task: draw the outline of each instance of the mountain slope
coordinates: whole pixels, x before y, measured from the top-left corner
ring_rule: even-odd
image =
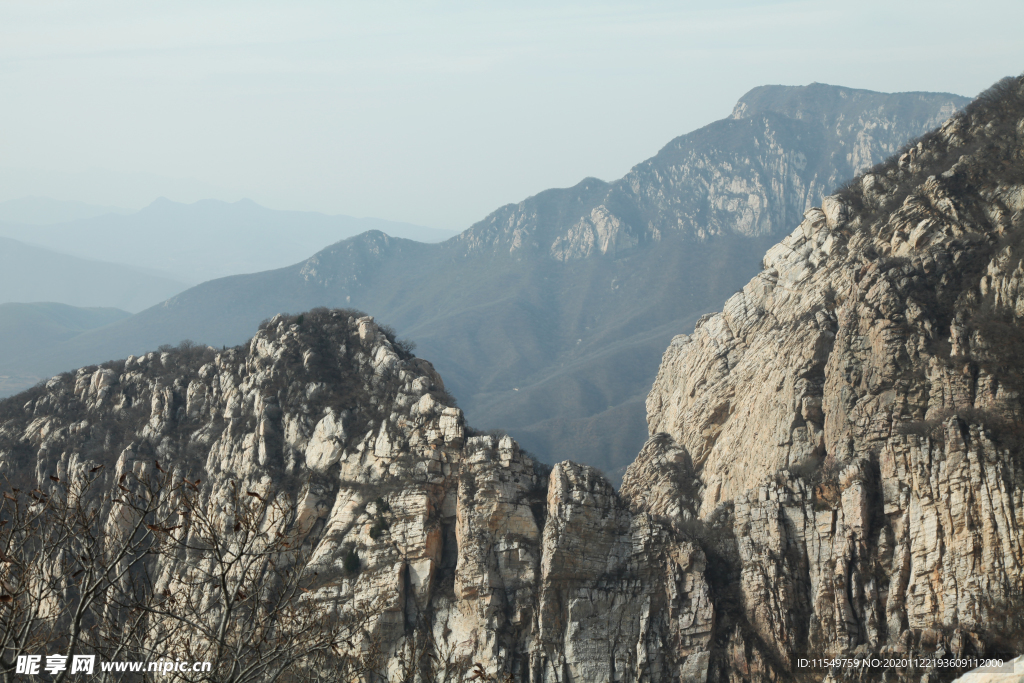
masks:
[[[113,308],[79,308],[56,303],[45,302],[41,303],[10,303],[0,304],[0,355],[22,354],[27,350],[67,339],[87,330],[98,328],[132,316],[128,312]]]
[[[220,350],[190,344],[66,373],[0,404],[0,474],[18,483],[0,504],[61,513],[66,500],[100,553],[82,552],[70,533],[31,566],[38,544],[3,530],[9,598],[0,616],[0,633],[42,603],[57,620],[79,615],[75,576],[133,573],[102,585],[75,651],[151,662],[162,647],[190,661],[209,661],[221,642],[232,643],[231,662],[255,662],[276,640],[303,654],[281,679],[342,681],[369,670],[383,680],[623,681],[627,683],[942,682],[989,658],[1009,660],[1024,649],[1024,367],[1024,77],[1007,80],[909,149],[843,187],[767,253],[765,268],[716,313],[670,344],[648,402],[652,435],[626,473],[620,494],[593,468],[566,461],[547,468],[523,452],[511,437],[480,434],[468,426],[430,362],[411,356],[388,330],[350,310],[319,310],[265,321],[246,346]],[[335,277],[353,291],[377,287],[381,264],[415,265],[423,247],[372,236],[358,242],[366,272],[336,272],[308,264],[308,284]],[[44,602],[29,589],[59,556]],[[32,634],[37,648],[51,630],[46,622]],[[309,607],[320,620],[300,630]]]
[[[722,234],[762,235],[779,234],[798,222],[804,212],[845,179],[892,154],[907,141],[942,123],[969,99],[947,93],[882,93],[818,84],[800,87],[768,86],[756,88],[739,99],[732,116],[670,141],[657,155],[633,168],[624,178],[611,184],[590,178],[567,190],[548,190],[517,205],[503,207],[458,237],[467,249],[548,253],[560,260],[580,258],[595,253],[616,253],[676,232],[699,239]]]
[[[661,516],[683,528],[695,514],[709,519],[726,511],[738,541],[733,564],[748,632],[736,635],[746,664],[772,670],[804,652],[936,651],[942,656],[998,651],[1009,659],[1024,647],[1024,443],[1020,440],[1024,423],[1024,320],[1024,77],[1006,79],[902,154],[876,166],[811,211],[797,229],[767,253],[764,270],[712,316],[670,344],[647,402],[651,440],[626,475],[622,490],[638,510]],[[936,668],[927,675],[954,676]]]
[[[762,253],[858,163],[878,161],[907,140],[941,121],[966,99],[944,94],[886,94],[815,85],[806,87],[757,89],[740,101],[741,117],[722,120],[670,142],[661,152],[612,184],[589,178],[572,188],[550,190],[496,211],[454,239],[439,245],[421,245],[371,232],[335,245],[302,263],[276,271],[209,282],[108,329],[85,334],[59,351],[25,363],[40,374],[138,352],[187,338],[218,346],[243,341],[259,321],[282,311],[297,311],[316,306],[352,306],[371,313],[418,342],[420,352],[434,361],[473,422],[482,427],[507,429],[545,460],[573,458],[619,475],[645,439],[643,402],[667,342],[737,290],[760,269]],[[832,112],[823,118],[795,118],[805,110]],[[615,426],[594,421],[599,414],[616,415]]]
[[[139,311],[186,289],[187,285],[174,279],[137,268],[114,263],[84,259],[27,244],[17,240],[0,237],[0,303],[16,302],[53,301],[76,307],[112,307],[130,311]]]

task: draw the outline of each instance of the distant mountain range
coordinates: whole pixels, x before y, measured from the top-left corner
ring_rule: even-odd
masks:
[[[134,312],[139,311],[187,289],[188,285],[172,277],[131,266],[72,256],[53,250],[27,244],[0,236],[0,303],[54,301],[77,307],[114,307]]]
[[[280,268],[304,259],[327,245],[369,230],[382,230],[391,235],[426,242],[435,242],[450,238],[454,232],[380,219],[333,216],[312,212],[270,210],[247,199],[231,203],[207,199],[188,205],[160,198],[141,211],[127,214],[109,213],[94,215],[103,208],[71,202],[54,202],[50,200],[22,200],[0,204],[0,235],[82,258],[127,264],[165,274],[169,278],[193,284],[225,276]],[[55,224],[39,224],[48,217],[73,214],[82,217]],[[10,222],[20,216],[27,221]]]
[[[0,303],[0,358],[22,357],[28,354],[37,353],[76,336],[84,331],[102,327],[131,316],[129,312],[113,308],[82,308],[49,302],[45,303]],[[7,375],[0,373],[0,392],[7,393],[8,389],[34,383],[43,378],[27,374]]]
[[[612,184],[589,177],[572,188],[551,190],[501,208],[456,237],[441,244],[423,244],[373,231],[347,239],[287,268],[205,282],[139,314],[16,362],[19,368],[41,375],[144,351],[186,338],[219,346],[245,341],[260,320],[282,311],[297,312],[317,306],[353,307],[366,311],[418,343],[418,354],[435,364],[474,426],[506,428],[526,447],[550,462],[568,459],[599,466],[617,480],[647,437],[643,403],[669,340],[715,308],[759,271],[764,250],[799,223],[803,214],[848,177],[897,151],[905,142],[936,126],[969,100],[955,95],[927,93],[887,94],[812,83],[805,87],[764,86],[742,97],[731,116],[674,140]],[[242,254],[261,250],[259,235],[233,245]],[[208,261],[232,261],[233,252],[209,248]],[[176,236],[168,233],[163,242],[173,251]]]
[[[211,662],[256,681],[350,681],[363,671],[398,672],[400,680],[669,683],[1023,683],[1024,638],[1024,81],[1004,78],[937,128],[839,188],[765,253],[763,269],[717,311],[668,343],[645,405],[650,436],[617,487],[593,467],[567,460],[548,466],[531,457],[508,435],[480,432],[455,405],[437,372],[384,325],[345,309],[277,315],[254,328],[249,342],[221,350],[189,344],[67,372],[0,404],[0,456],[5,648],[80,652],[142,661]],[[442,360],[485,387],[511,378],[551,416],[595,408],[601,386],[620,391],[643,375],[637,340],[724,289],[758,240],[758,221],[727,225],[699,240],[688,227],[635,226],[603,203],[589,209],[576,190],[525,202],[526,229],[496,244],[485,233],[431,246],[368,232],[287,269],[211,282],[108,329],[149,333],[141,324],[182,324],[196,314],[209,335],[229,329],[258,308],[346,300],[387,310]],[[748,186],[784,187],[738,143],[732,160],[718,148],[719,173],[745,171]],[[555,441],[584,455],[593,416]],[[686,168],[653,168],[667,186]],[[607,413],[616,444],[629,425]],[[700,203],[681,194],[659,198],[667,206]],[[498,364],[480,375],[482,353]],[[634,194],[653,196],[638,180]]]

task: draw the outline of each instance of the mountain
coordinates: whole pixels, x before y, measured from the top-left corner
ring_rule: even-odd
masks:
[[[602,468],[617,480],[647,437],[643,402],[668,342],[744,285],[760,269],[763,252],[802,218],[802,213],[861,165],[880,160],[910,139],[939,124],[967,100],[948,94],[886,94],[815,84],[806,87],[759,87],[741,99],[733,116],[678,138],[614,184],[587,178],[572,188],[551,190],[499,209],[452,240],[431,246],[371,232],[340,242],[289,268],[204,283],[126,321],[79,337],[58,349],[18,363],[38,375],[127,355],[186,338],[217,346],[243,342],[262,319],[319,306],[354,307],[371,313],[418,343],[420,352],[433,360],[474,425],[506,429],[545,462],[570,458]]]
[[[0,223],[13,223],[25,225],[50,225],[97,217],[112,214],[125,214],[131,211],[121,208],[95,205],[77,201],[57,200],[41,197],[27,197],[0,202]]]
[[[243,273],[250,273],[290,265],[341,239],[370,230],[382,230],[392,235],[430,242],[450,238],[453,232],[385,220],[268,209],[248,200],[231,203],[214,200],[185,204],[159,199],[140,211],[124,215],[110,214],[87,217],[54,225],[0,224],[0,234],[47,248],[86,258],[124,263],[165,273],[192,283]],[[4,214],[0,204],[0,221]]]
[[[934,652],[940,657],[999,651],[1008,658],[1021,654],[1024,642],[1024,543],[1024,446],[1022,278],[1024,263],[1024,77],[1004,79],[940,128],[842,187],[765,256],[765,268],[716,313],[670,343],[647,403],[650,440],[625,476],[621,494],[634,506],[684,529],[691,519],[728,515],[737,544],[729,562],[743,602],[735,632],[728,638],[734,666],[771,679],[805,652]],[[920,671],[878,671],[876,675],[917,676]],[[935,666],[924,676],[954,677]]]
[[[88,624],[74,631],[73,651],[143,661],[174,656],[257,672],[250,680],[432,680],[725,682],[950,680],[985,659],[1008,660],[1024,652],[1024,366],[1024,82],[1024,77],[1005,80],[904,151],[845,184],[766,254],[764,268],[721,308],[669,343],[646,405],[652,435],[627,470],[619,492],[593,467],[565,461],[546,467],[509,437],[470,428],[435,369],[368,316],[342,309],[276,316],[260,325],[247,345],[221,350],[189,343],[63,374],[0,404],[0,473],[18,485],[3,497],[7,606],[0,613],[0,631],[44,648],[55,624]],[[419,247],[378,237],[363,257],[417,259]],[[12,628],[45,607],[49,619],[34,630]],[[355,283],[378,267],[343,275]]]
[[[45,349],[72,338],[83,331],[95,329],[129,317],[129,312],[113,308],[79,308],[57,303],[0,303],[0,357],[6,358],[22,356]],[[15,377],[0,375],[0,391],[33,384],[44,378],[28,376]]]
[[[132,311],[140,311],[187,288],[187,284],[142,269],[108,262],[80,258],[27,244],[17,240],[0,237],[0,303],[20,302],[25,303],[43,300],[56,301],[70,306],[87,307],[112,307]]]
[[[458,237],[468,251],[510,252],[514,257],[537,251],[564,262],[599,254],[617,254],[677,233],[700,241],[712,236],[734,234],[750,237],[780,234],[798,222],[804,211],[820,201],[831,188],[891,154],[909,140],[942,123],[969,99],[942,93],[879,93],[814,83],[805,87],[767,86],[756,88],[739,99],[732,116],[671,141],[654,157],[634,167],[624,178],[611,184],[590,178],[567,190],[549,190],[519,204],[503,207]]]

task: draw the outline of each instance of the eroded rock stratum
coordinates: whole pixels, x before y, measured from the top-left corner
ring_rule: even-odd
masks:
[[[565,461],[551,468],[533,461],[508,435],[473,433],[428,362],[411,356],[369,317],[341,309],[273,319],[244,347],[222,350],[184,348],[80,370],[0,404],[0,466],[8,477],[69,481],[107,463],[97,476],[109,488],[124,471],[146,474],[160,461],[173,477],[202,478],[204,501],[215,511],[235,488],[281,499],[292,516],[273,522],[309,549],[323,586],[315,597],[343,610],[375,606],[355,649],[377,647],[392,675],[418,679],[401,668],[411,648],[430,643],[432,676],[448,665],[521,681],[734,681],[823,680],[828,672],[798,669],[798,658],[885,652],[943,657],[1020,654],[1024,581],[1024,459],[1021,442],[1024,333],[1024,94],[1021,79],[1011,79],[891,161],[872,169],[817,208],[765,258],[765,270],[690,334],[673,340],[647,403],[651,437],[616,492],[597,470]],[[942,680],[951,671],[833,671],[831,678]]]

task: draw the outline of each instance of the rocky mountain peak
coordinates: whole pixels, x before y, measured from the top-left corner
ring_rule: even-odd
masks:
[[[991,94],[900,154],[866,173],[807,213],[799,227],[764,257],[765,270],[725,304],[722,312],[702,319],[692,335],[677,337],[666,352],[661,375],[648,400],[650,433],[666,432],[687,448],[710,490],[703,509],[733,497],[728,491],[747,491],[762,473],[828,454],[841,460],[853,452],[864,452],[896,430],[901,420],[919,420],[960,407],[979,409],[988,406],[1011,419],[1019,409],[1003,405],[1017,390],[969,386],[958,399],[942,387],[983,370],[959,362],[968,357],[968,338],[984,346],[987,315],[998,317],[1013,297],[1004,284],[1018,264],[1014,242],[1022,208],[1017,161],[1020,150],[1016,121],[1006,121]],[[772,461],[760,467],[731,468],[735,452],[758,453]],[[790,425],[766,442],[756,420],[766,419],[774,425]],[[874,349],[856,361],[839,359],[844,351],[852,354],[859,343]],[[876,422],[883,395],[890,426],[864,422],[868,413]],[[826,394],[845,387],[843,401],[830,404]],[[764,392],[751,378],[764,377],[776,391]],[[927,381],[912,376],[922,366],[929,368]],[[970,318],[977,321],[971,332],[960,332]],[[986,315],[974,309],[987,307],[994,312]],[[993,282],[1004,293],[993,294]]]
[[[946,680],[957,672],[932,660],[1018,655],[1024,638],[1024,460],[1021,455],[1024,252],[1024,77],[1002,82],[948,122],[805,211],[798,227],[765,255],[764,269],[722,307],[670,343],[647,404],[651,437],[627,472],[619,494],[596,469],[570,462],[542,466],[504,433],[479,433],[469,428],[432,367],[370,317],[350,310],[320,310],[269,319],[246,345],[220,350],[188,344],[69,373],[0,404],[0,474],[27,481],[39,506],[60,497],[60,487],[91,477],[96,487],[121,490],[121,476],[163,473],[196,489],[193,514],[172,518],[156,532],[194,538],[197,518],[221,520],[227,535],[238,495],[280,503],[252,528],[303,547],[308,588],[290,606],[315,604],[358,623],[321,668],[292,670],[297,679],[363,670],[385,680],[651,681]],[[197,562],[141,553],[155,594],[172,584],[218,615],[227,609],[226,595],[187,581]],[[810,653],[824,657],[877,655],[911,661],[907,666],[812,671],[798,663]],[[75,593],[64,571],[49,610],[62,615]],[[118,538],[117,518],[95,517],[105,538]],[[1,623],[32,596],[21,592],[0,614]]]
[[[1024,344],[1018,283],[1024,264],[1024,78],[1003,80],[942,126],[854,180],[807,214],[799,227],[765,256],[765,269],[716,313],[701,320],[692,334],[678,336],[668,348],[647,404],[651,439],[625,477],[623,490],[634,502],[685,529],[692,510],[709,520],[724,512],[730,515],[739,544],[748,617],[767,646],[779,656],[809,644],[830,642],[837,648],[913,647],[924,632],[947,653],[984,642],[1020,645],[1021,625],[1007,609],[1021,596],[1024,470],[1019,435],[1024,412],[1019,357]],[[782,574],[762,575],[762,568],[784,555]]]
[[[902,93],[896,95],[814,82],[805,86],[770,85],[755,87],[739,99],[732,112],[732,119],[752,118],[769,113],[781,114],[793,119],[819,122],[827,128],[858,121],[863,125],[866,116],[876,115],[887,111],[892,120],[878,122],[883,129],[897,118],[914,121],[925,129],[937,127],[968,102],[968,98],[948,93]],[[893,107],[895,96],[902,100],[899,106]]]
[[[65,374],[0,405],[0,473],[33,489],[38,500],[61,500],[62,488],[86,481],[99,494],[162,478],[196,490],[189,514],[171,496],[159,533],[176,531],[185,548],[205,548],[200,521],[209,519],[230,537],[239,491],[266,503],[266,517],[253,526],[302,550],[308,586],[301,601],[316,600],[343,619],[361,619],[336,652],[334,672],[370,669],[387,678],[413,661],[427,679],[466,675],[475,666],[486,675],[538,680],[571,672],[583,678],[608,678],[613,670],[661,668],[678,656],[660,644],[666,628],[688,653],[706,646],[712,617],[701,551],[693,543],[677,543],[652,519],[635,520],[612,486],[593,468],[566,462],[549,469],[533,460],[506,434],[479,434],[467,428],[434,370],[370,317],[346,310],[316,310],[297,316],[274,316],[244,346],[220,350],[187,344]],[[147,576],[160,577],[151,592],[174,586],[208,614],[226,613],[215,592],[189,581],[193,565],[141,548]],[[672,604],[681,626],[670,626],[665,608],[655,608],[653,632],[632,617],[622,624],[606,619],[613,605],[657,603],[667,581],[696,594]],[[194,660],[209,656],[191,630],[174,644]],[[119,538],[119,516],[95,518],[100,538]],[[668,552],[683,574],[666,577],[653,559]],[[100,650],[117,635],[104,631],[95,643],[85,636],[78,647]],[[584,605],[566,610],[582,589],[593,592]],[[652,650],[638,661],[637,642]],[[614,642],[610,657],[592,658]]]
[[[516,259],[534,253],[561,261],[617,254],[676,235],[703,240],[722,234],[762,235],[777,233],[829,193],[840,181],[892,154],[910,136],[907,131],[923,131],[935,127],[968,102],[967,98],[941,93],[880,93],[815,83],[807,86],[764,86],[751,90],[739,100],[731,117],[671,141],[656,156],[634,167],[625,177],[610,184],[589,178],[571,188],[547,191],[518,204],[502,207],[458,237],[463,249],[507,254]]]

